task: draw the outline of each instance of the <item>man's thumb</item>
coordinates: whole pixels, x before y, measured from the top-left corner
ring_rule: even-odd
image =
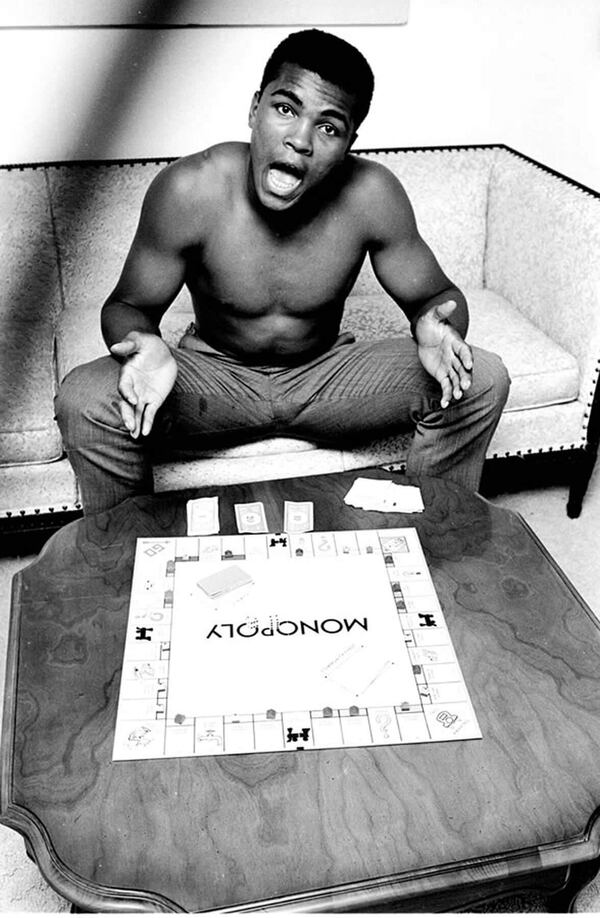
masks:
[[[455,310],[457,305],[456,301],[452,299],[436,305],[436,310],[439,318],[444,319],[448,317]]]
[[[123,341],[117,342],[110,347],[110,352],[116,356],[122,357],[127,356],[133,353],[137,350],[137,345],[132,339],[125,339]]]

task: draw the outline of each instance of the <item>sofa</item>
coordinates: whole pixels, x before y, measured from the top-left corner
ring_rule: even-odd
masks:
[[[465,291],[471,311],[469,342],[500,353],[512,379],[510,397],[487,454],[490,461],[562,454],[570,470],[569,514],[577,517],[596,455],[598,439],[598,379],[600,367],[600,196],[503,145],[458,148],[362,151],[357,154],[382,162],[401,179],[413,204],[421,234],[432,247],[446,273]],[[0,412],[0,527],[46,525],[81,511],[78,490],[53,415],[53,398],[60,381],[73,366],[105,353],[99,325],[100,306],[116,282],[136,226],[145,189],[167,160],[54,163],[0,168],[1,257],[0,306],[0,380],[3,391]],[[401,469],[408,442],[407,434],[382,438],[355,448],[324,449],[306,441],[282,438],[204,452],[192,461],[164,461],[154,466],[155,487],[159,491],[386,465]],[[367,260],[348,299],[342,327],[362,338],[409,334],[407,319],[378,285]],[[162,335],[174,347],[191,320],[190,296],[183,290],[162,321]]]

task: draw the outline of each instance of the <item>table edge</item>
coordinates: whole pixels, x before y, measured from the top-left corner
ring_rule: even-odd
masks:
[[[206,909],[225,913],[288,910],[303,912],[351,911],[373,909],[394,902],[405,901],[408,905],[413,898],[441,893],[467,884],[471,887],[495,881],[531,877],[560,867],[569,867],[600,859],[600,807],[591,816],[585,831],[580,835],[564,841],[518,851],[505,852],[421,869],[356,881],[330,888],[323,888]],[[183,912],[184,908],[161,894],[148,891],[103,886],[81,877],[64,864],[58,856],[46,831],[35,815],[25,808],[11,802],[5,805],[4,800],[0,812],[0,823],[16,831],[23,836],[44,879],[60,895],[78,907],[90,911],[137,912]]]
[[[4,687],[2,722],[2,733],[0,747],[0,820],[6,807],[10,802],[10,789],[12,785],[14,740],[16,709],[16,690],[19,652],[19,639],[21,624],[21,604],[19,600],[22,583],[20,571],[13,576],[11,587],[11,598],[9,628],[7,639],[7,648]]]
[[[599,615],[596,615],[588,603],[582,596],[558,563],[549,550],[524,517],[519,512],[513,511],[509,511],[514,514],[551,567],[591,621],[599,631],[600,629],[600,620]]]

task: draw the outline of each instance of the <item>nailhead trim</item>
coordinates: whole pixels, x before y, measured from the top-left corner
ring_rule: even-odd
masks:
[[[18,508],[8,509],[0,511],[0,519],[22,518],[26,516],[47,515],[78,511],[82,510],[82,504],[79,502],[69,502],[53,506],[40,507]]]

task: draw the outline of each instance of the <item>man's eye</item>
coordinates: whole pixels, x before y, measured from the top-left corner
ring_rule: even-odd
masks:
[[[280,103],[276,105],[276,110],[282,115],[287,116],[293,114],[293,111],[290,106],[285,103]]]
[[[320,130],[328,136],[338,136],[339,132],[332,124],[327,123],[320,126]]]

